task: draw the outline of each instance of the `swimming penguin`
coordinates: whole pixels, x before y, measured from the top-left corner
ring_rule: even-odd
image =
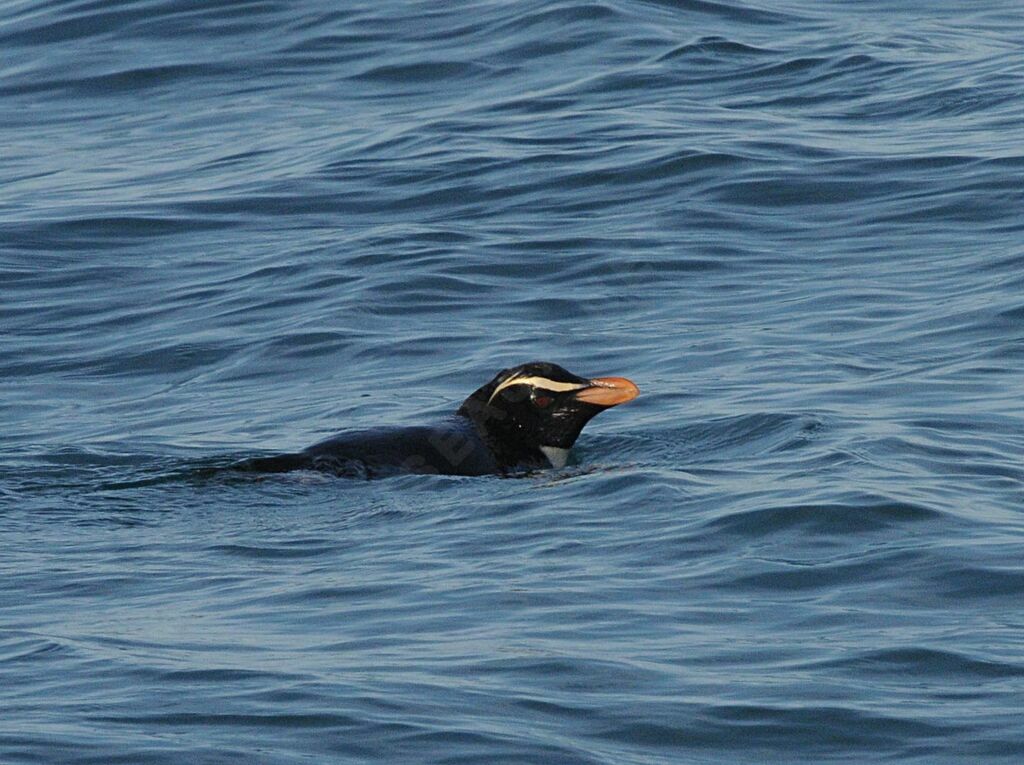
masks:
[[[589,379],[580,377],[553,363],[533,362],[500,371],[492,380],[468,397],[453,416],[434,426],[399,427],[346,432],[316,444],[300,452],[247,460],[234,467],[245,471],[280,472],[300,469],[315,470],[345,476],[370,478],[399,473],[427,473],[453,475],[507,474],[524,470],[565,466],[570,450],[584,426],[598,413],[634,399],[640,391],[628,378],[612,377]]]

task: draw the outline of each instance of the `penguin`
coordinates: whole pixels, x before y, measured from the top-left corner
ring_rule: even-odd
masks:
[[[554,363],[535,361],[502,370],[493,379],[470,395],[453,415],[434,425],[348,431],[313,445],[300,452],[248,459],[233,467],[245,471],[275,473],[296,470],[313,470],[347,477],[370,478],[406,473],[472,476],[516,474],[538,469],[561,468],[567,463],[570,450],[585,425],[598,413],[635,399],[640,391],[632,381],[621,377],[584,378]]]

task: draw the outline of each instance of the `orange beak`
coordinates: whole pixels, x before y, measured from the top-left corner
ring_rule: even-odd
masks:
[[[639,395],[639,388],[630,380],[620,377],[609,377],[605,378],[597,378],[590,380],[590,386],[577,391],[574,397],[579,401],[605,407],[611,407],[631,401]]]

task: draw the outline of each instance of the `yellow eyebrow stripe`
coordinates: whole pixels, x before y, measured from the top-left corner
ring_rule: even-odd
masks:
[[[575,383],[559,382],[538,376],[517,376],[505,381],[496,388],[488,400],[488,404],[504,389],[513,385],[520,384],[530,385],[534,387],[555,392],[562,392],[572,390],[579,390],[588,387],[588,383]]]

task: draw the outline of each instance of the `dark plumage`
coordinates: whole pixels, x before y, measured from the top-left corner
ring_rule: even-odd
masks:
[[[315,470],[353,477],[371,477],[399,473],[433,473],[451,475],[505,474],[526,469],[561,467],[583,427],[592,417],[608,408],[634,399],[639,392],[635,384],[623,378],[588,379],[572,374],[560,366],[545,362],[532,362],[504,370],[467,398],[454,415],[433,426],[398,427],[346,432],[296,453],[247,460],[237,465],[238,469],[263,472],[280,472],[301,469]]]

